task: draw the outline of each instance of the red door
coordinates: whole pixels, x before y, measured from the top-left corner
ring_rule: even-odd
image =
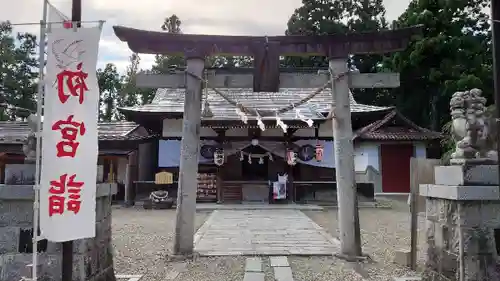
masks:
[[[411,144],[385,144],[381,146],[381,160],[382,184],[383,192],[392,193],[410,193],[410,160],[414,153],[414,146]]]

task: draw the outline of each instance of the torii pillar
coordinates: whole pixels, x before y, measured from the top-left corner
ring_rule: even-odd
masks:
[[[127,42],[131,50],[137,53],[183,55],[187,58],[187,70],[202,78],[204,57],[215,55],[241,55],[254,56],[257,63],[264,67],[255,67],[252,86],[255,91],[277,91],[280,85],[275,80],[282,77],[276,71],[279,67],[279,56],[303,55],[316,56],[326,56],[330,58],[330,68],[334,75],[344,73],[347,69],[347,57],[352,54],[388,53],[405,49],[412,35],[421,30],[417,27],[389,31],[317,36],[275,36],[271,37],[253,36],[212,36],[208,35],[172,34],[160,32],[153,32],[114,26],[115,34],[123,41]],[[333,127],[335,142],[335,150],[341,246],[340,255],[350,259],[361,256],[359,225],[354,168],[352,136],[349,96],[349,77],[346,74],[333,82],[334,116]],[[193,254],[194,221],[195,217],[200,127],[201,123],[201,98],[202,82],[185,73],[184,84],[186,92],[183,121],[183,129],[176,228],[174,254]],[[226,79],[222,84],[226,85],[230,83]],[[160,87],[158,83],[150,87]]]

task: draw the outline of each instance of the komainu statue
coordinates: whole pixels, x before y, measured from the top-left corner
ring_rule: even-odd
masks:
[[[486,114],[486,100],[482,95],[481,89],[472,89],[468,91],[454,93],[451,99],[450,104],[452,123],[452,131],[453,137],[456,142],[456,146],[454,151],[451,155],[450,164],[462,164],[468,162],[496,162],[498,158],[496,150],[495,121],[493,114]]]

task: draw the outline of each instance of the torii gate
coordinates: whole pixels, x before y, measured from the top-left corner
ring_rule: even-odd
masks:
[[[348,74],[347,59],[350,54],[364,54],[387,53],[405,49],[411,37],[420,31],[420,26],[390,31],[312,36],[225,36],[178,34],[155,32],[115,26],[114,30],[119,39],[128,43],[129,48],[136,53],[176,55],[184,55],[187,62],[186,72],[194,75],[179,74],[167,75],[148,75],[138,77],[138,85],[150,87],[186,87],[186,94],[184,108],[176,224],[174,247],[174,254],[189,254],[193,253],[194,222],[196,207],[196,191],[198,166],[201,118],[202,80],[195,77],[203,77],[205,57],[216,55],[242,55],[253,56],[255,62],[260,64],[254,68],[254,75],[235,74],[229,75],[216,75],[210,78],[211,87],[236,88],[244,88],[252,86],[255,92],[278,92],[280,87],[295,88],[317,87],[332,79],[329,75],[300,75],[302,79],[297,79],[297,74],[279,74],[279,56],[318,56],[328,56],[330,73],[339,79],[332,80],[333,116],[333,127],[339,212],[340,246],[341,255],[347,258],[355,258],[362,255],[357,204],[352,137],[352,129],[349,96],[349,88],[399,87],[399,74]]]

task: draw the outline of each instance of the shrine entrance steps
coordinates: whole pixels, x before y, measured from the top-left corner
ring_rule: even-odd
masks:
[[[197,232],[195,236],[195,251],[202,256],[232,256],[251,255],[286,256],[290,255],[321,256],[331,256],[338,251],[339,241],[332,237],[321,227],[299,210],[289,209],[254,209],[252,210],[215,210]]]

